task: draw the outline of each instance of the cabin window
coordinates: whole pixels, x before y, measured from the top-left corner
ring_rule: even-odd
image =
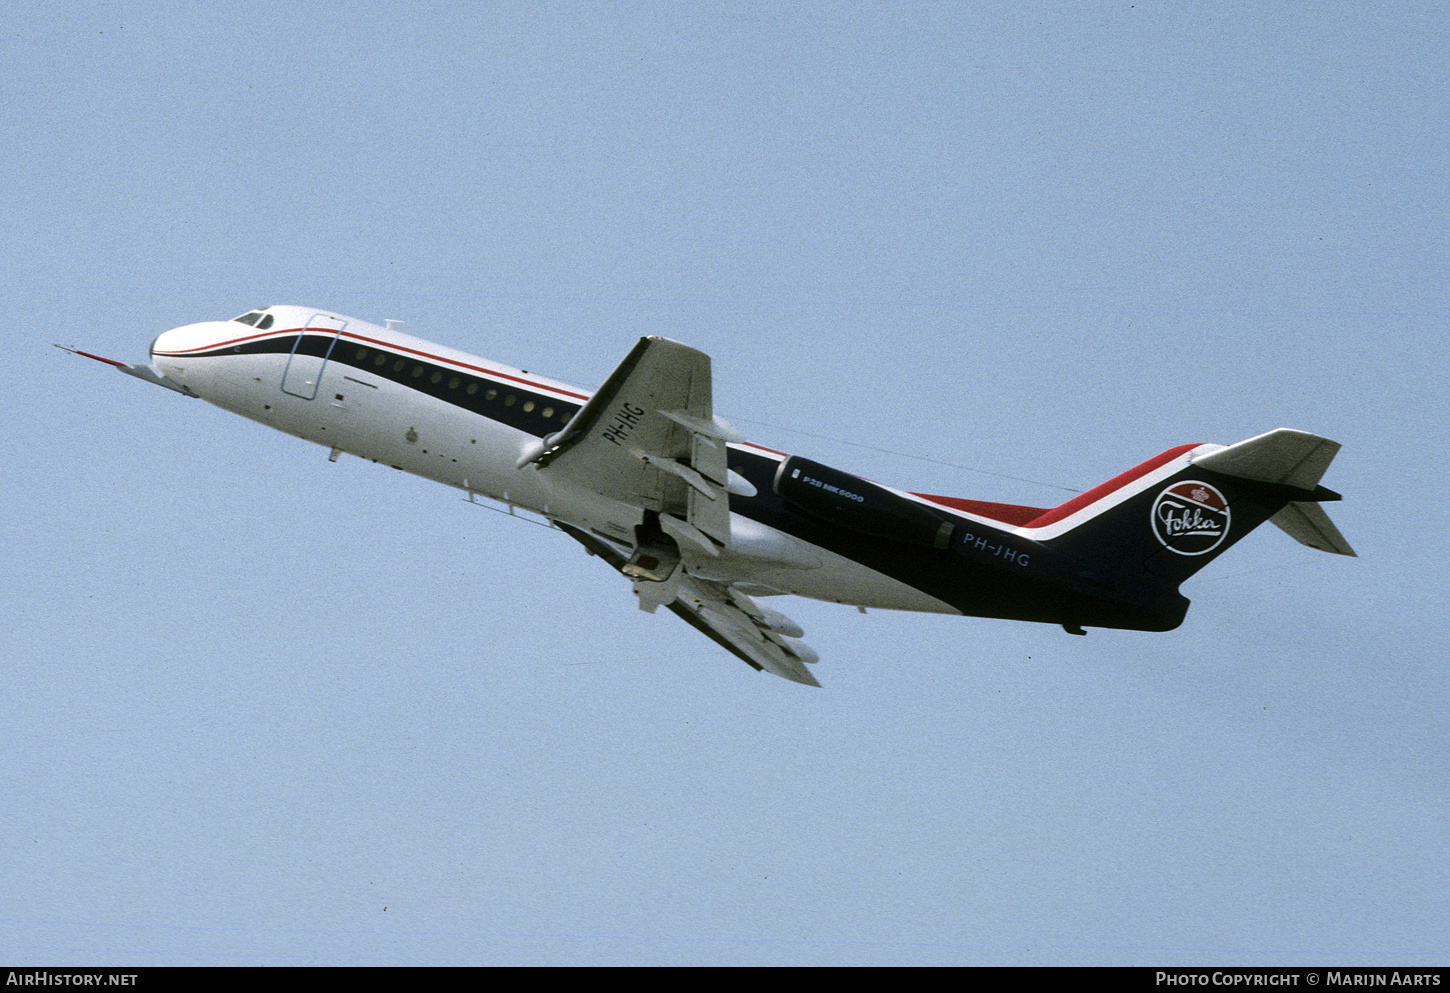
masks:
[[[546,419],[553,417],[554,409],[551,407],[545,407],[542,413],[542,417]]]
[[[497,390],[490,388],[485,395],[485,400],[492,401],[497,398]]]
[[[430,383],[437,385],[441,381],[443,374],[441,370],[439,371],[435,371],[430,378]]]
[[[478,390],[478,383],[475,381],[470,381],[465,392],[469,395],[473,395]]]
[[[461,382],[460,377],[454,376],[448,381],[448,388],[451,390],[457,389]]]
[[[355,361],[360,362],[366,359],[369,351],[365,348],[359,348],[356,353],[355,357]]]
[[[535,407],[534,401],[530,400],[524,403],[522,409],[526,412],[532,412]]]

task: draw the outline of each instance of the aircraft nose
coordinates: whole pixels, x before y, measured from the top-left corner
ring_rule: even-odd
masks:
[[[158,359],[197,356],[209,352],[230,337],[234,337],[234,322],[209,321],[182,326],[164,332],[156,337],[151,346],[152,360]]]
[[[163,332],[154,339],[150,347],[152,363],[166,378],[186,386],[194,393],[204,396],[212,375],[210,363],[202,357],[223,340],[228,329],[225,322],[204,322],[180,327]]]
[[[174,356],[193,349],[195,345],[196,331],[199,325],[188,325],[166,331],[158,335],[153,341],[150,347],[150,353],[153,361],[159,356]]]

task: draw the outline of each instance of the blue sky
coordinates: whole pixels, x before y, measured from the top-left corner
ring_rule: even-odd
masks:
[[[664,5],[278,4],[216,11],[196,4],[60,4],[21,7],[2,32],[5,334],[18,358],[5,451],[0,798],[0,958],[56,964],[465,963],[1444,963],[1450,956],[1446,534],[1438,507],[1446,429],[1446,18],[1441,7],[1117,5]],[[1265,528],[1188,583],[1189,619],[1172,634],[1093,631],[781,602],[821,655],[819,692],[757,674],[669,616],[638,612],[627,584],[563,536],[466,504],[453,491],[312,446],[54,350],[52,341],[135,361],[159,331],[274,303],[301,303],[361,317],[588,388],[599,384],[641,334],[666,334],[713,356],[717,410],[757,441],[912,490],[1051,506],[1173,445],[1300,427],[1344,443],[1325,483],[1346,496],[1331,512],[1360,558],[1323,556]]]

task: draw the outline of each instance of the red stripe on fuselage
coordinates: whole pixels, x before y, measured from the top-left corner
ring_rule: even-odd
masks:
[[[586,402],[590,399],[590,394],[584,394],[459,361],[455,359],[449,359],[387,341],[372,338],[344,330],[340,336],[366,343],[448,364],[496,378],[512,381]],[[302,333],[305,329],[295,328],[289,330],[273,331],[241,337],[181,351],[159,352],[154,354],[179,357],[270,337],[281,337]],[[788,454],[748,441],[740,444],[784,458]]]
[[[589,396],[483,367],[475,366],[455,359],[451,359],[383,340],[375,339],[344,330],[341,337],[363,342],[476,372],[495,378],[512,381],[586,402]],[[307,329],[295,328],[288,330],[276,331],[241,337],[175,352],[158,352],[157,355],[183,356],[265,338],[280,337],[302,333]]]
[[[1065,519],[1080,510],[1101,500],[1138,479],[1196,448],[1199,444],[1186,444],[1170,449],[1090,490],[1073,498],[1025,524],[1030,528],[1041,528]]]
[[[928,494],[913,494],[943,506],[1013,526],[1024,526],[1048,511],[1044,508],[1023,506]]]
[[[297,333],[302,329],[294,329],[290,331],[273,331],[245,336],[194,348],[171,352],[159,352],[155,354],[179,357],[194,353],[265,338],[283,336]]]

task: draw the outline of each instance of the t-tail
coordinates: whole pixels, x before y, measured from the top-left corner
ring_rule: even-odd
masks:
[[[1341,498],[1319,482],[1341,445],[1302,431],[1278,429],[1228,447],[1209,444],[1178,446],[1032,520],[1021,532],[1084,567],[1078,577],[1081,593],[1098,586],[1104,601],[1151,600],[1159,604],[1136,623],[1107,624],[1163,630],[1178,626],[1189,603],[1175,592],[1178,586],[1267,520],[1300,542],[1322,551],[1353,556],[1354,552],[1319,504]],[[1065,625],[1070,630],[1102,621],[1088,613],[1080,621]],[[1155,590],[1165,595],[1142,597]]]

